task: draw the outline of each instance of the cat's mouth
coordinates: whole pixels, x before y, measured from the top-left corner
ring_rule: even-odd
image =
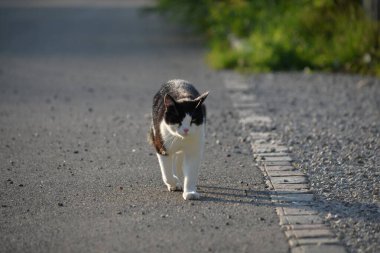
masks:
[[[187,132],[188,133],[184,132],[180,132],[179,131],[178,136],[183,139],[189,136],[189,133]]]

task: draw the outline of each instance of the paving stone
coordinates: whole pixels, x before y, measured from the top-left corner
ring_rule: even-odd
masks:
[[[265,139],[263,140],[273,139],[277,139],[277,134],[268,132],[254,132],[250,133],[251,140],[255,141],[256,140],[260,140]]]
[[[283,190],[287,190],[294,189],[292,190],[303,189],[310,189],[309,185],[307,184],[291,184],[289,183],[279,184],[271,182],[271,184],[274,188],[274,189]]]
[[[287,202],[310,202],[313,200],[314,196],[313,194],[307,194],[299,193],[301,194],[295,193],[297,194],[284,194],[278,195],[276,194],[271,196],[272,201]]]
[[[234,103],[233,106],[238,109],[246,109],[248,108],[252,110],[252,109],[260,107],[261,105],[257,103]]]
[[[269,152],[265,153],[254,153],[254,156],[257,157],[281,157],[288,156],[288,153],[286,152]]]
[[[238,82],[232,81],[233,82],[226,81],[225,84],[226,88],[230,91],[237,92],[247,92],[249,88],[248,87],[247,85],[242,82]],[[233,96],[233,94],[230,95]]]
[[[285,215],[283,216],[279,216],[280,220],[280,225],[289,225],[308,224],[323,224],[323,220],[319,216],[315,215],[296,215],[298,216],[290,215]]]
[[[233,94],[231,94],[231,99],[232,97],[233,101],[239,101],[239,103],[251,103],[256,100],[256,97],[252,94],[246,94],[242,92],[236,92]],[[243,84],[241,87],[245,86],[246,87],[248,86]]]
[[[267,122],[271,123],[272,121],[272,119],[270,117],[257,114],[251,109],[240,109],[242,110],[238,110],[238,112],[240,119],[244,119],[247,118],[251,119],[249,121],[255,122],[259,121],[260,122]],[[267,139],[266,137],[265,139]]]
[[[261,145],[268,144],[268,140],[264,138],[262,139],[257,139],[252,141],[253,144],[257,145]]]
[[[294,171],[292,170],[288,171],[290,170],[276,171],[276,170],[274,171],[270,170],[266,173],[271,177],[276,177],[293,176],[305,176],[305,174],[299,171],[295,170]]]
[[[250,116],[255,117],[260,117],[255,114],[253,112],[251,109],[242,110],[244,109],[240,110],[239,109],[238,113],[240,117],[241,118],[252,117]],[[263,116],[259,116],[261,117]]]
[[[276,190],[273,186],[273,184],[269,184],[274,188],[269,190],[276,192],[272,194],[287,194],[304,193],[313,193],[310,189],[304,188],[299,188],[281,189],[277,188]]]
[[[293,161],[291,157],[287,156],[263,156],[261,157],[262,159],[265,163],[270,162],[289,162]]]
[[[293,253],[346,253],[346,251],[344,247],[340,245],[335,245],[324,244],[320,245],[303,245],[292,248],[290,252]]]
[[[264,170],[265,168],[268,172],[271,171],[297,171],[297,169],[296,169],[292,166],[263,166],[265,165],[259,167],[264,167]]]
[[[271,179],[270,179],[273,184],[300,184],[307,183],[308,181],[306,176],[284,176],[282,177],[271,177]]]
[[[269,144],[255,145],[253,142],[251,145],[254,153],[262,153],[279,152],[288,152],[288,148],[284,145]]]
[[[304,238],[300,239],[294,238],[288,240],[290,247],[294,247],[302,245],[312,245],[331,244],[339,244],[339,240],[336,238],[326,237],[322,237],[324,238]]]
[[[313,229],[295,230],[291,230],[285,231],[285,234],[287,238],[296,238],[300,239],[305,238],[334,238],[335,236],[329,229],[325,228],[326,229]]]
[[[278,215],[283,215],[281,216],[288,215],[314,215],[319,213],[314,209],[314,207],[308,204],[306,205],[299,204],[301,205],[296,205],[286,206],[276,207],[276,211]]]
[[[286,215],[307,215],[318,214],[318,213],[313,207],[309,206],[297,206],[293,207],[283,207],[282,210],[285,216]]]
[[[292,163],[288,161],[267,161],[263,160],[265,161],[259,161],[264,164],[266,165],[264,166],[292,166]]]
[[[294,224],[290,225],[286,225],[282,226],[283,229],[288,230],[296,230],[315,229],[328,229],[328,227],[324,224]]]
[[[269,125],[273,122],[272,121],[269,117],[256,115],[249,115],[251,116],[244,116],[246,117],[241,116],[240,121],[243,124],[249,124],[249,123],[253,124],[257,124],[261,125],[262,124]],[[252,114],[252,112],[250,113]]]
[[[251,145],[260,146],[269,146],[267,145],[274,146],[281,146],[284,144],[281,141],[277,140],[270,139],[270,137],[261,137],[263,138],[259,138],[251,140]],[[281,152],[279,151],[273,151],[273,150],[271,147],[271,152],[276,153]],[[265,153],[270,153],[268,152],[267,152]],[[287,151],[286,154],[288,154]]]

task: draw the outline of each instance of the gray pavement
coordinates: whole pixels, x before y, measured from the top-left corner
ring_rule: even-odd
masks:
[[[249,146],[243,139],[248,135],[239,127],[237,114],[233,107],[219,75],[205,67],[203,42],[181,31],[175,26],[151,14],[142,16],[135,2],[103,6],[87,4],[61,4],[55,0],[52,5],[43,2],[34,6],[17,0],[17,7],[0,5],[0,195],[0,243],[2,252],[269,252],[288,252],[288,245],[278,225],[278,219],[265,191],[262,174],[253,162]],[[173,78],[182,78],[194,82],[200,91],[211,90],[208,100],[208,139],[198,187],[203,196],[200,201],[184,202],[179,192],[168,192],[162,182],[154,151],[146,142],[152,97],[162,83]]]

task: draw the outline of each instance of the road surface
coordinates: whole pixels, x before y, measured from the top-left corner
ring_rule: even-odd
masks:
[[[10,5],[1,4],[0,11],[0,168],[1,172],[0,197],[0,243],[2,252],[268,252],[288,252],[288,245],[278,225],[278,219],[268,197],[260,170],[254,166],[249,146],[244,140],[247,134],[239,127],[237,114],[218,74],[208,69],[204,62],[204,43],[200,39],[181,31],[177,26],[154,15],[141,13],[139,3],[133,2],[121,3],[93,4],[89,1],[77,4],[58,1],[44,2],[17,1]],[[208,107],[208,133],[205,156],[199,180],[200,201],[183,201],[180,192],[168,192],[162,181],[154,149],[147,144],[146,137],[149,128],[152,97],[163,82],[175,78],[188,79],[201,91],[211,90],[206,103]]]

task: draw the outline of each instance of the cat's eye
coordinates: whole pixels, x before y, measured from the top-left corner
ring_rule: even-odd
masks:
[[[168,113],[175,116],[179,115],[179,114],[176,108],[174,107],[170,107],[167,111]]]

